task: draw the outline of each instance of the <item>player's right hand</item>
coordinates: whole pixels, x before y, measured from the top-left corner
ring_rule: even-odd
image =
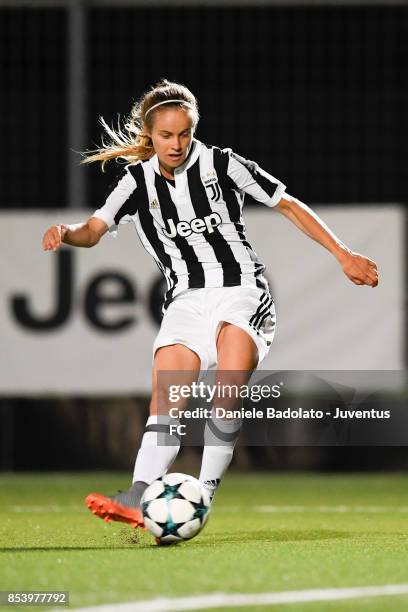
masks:
[[[57,251],[61,245],[67,229],[64,225],[54,225],[47,230],[44,234],[42,242],[43,250],[48,250]]]

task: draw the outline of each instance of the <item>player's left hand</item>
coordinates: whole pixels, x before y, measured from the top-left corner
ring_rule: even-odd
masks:
[[[376,263],[372,260],[362,255],[349,251],[348,251],[343,253],[339,260],[343,270],[347,277],[356,285],[367,285],[375,288],[378,284],[378,272]]]

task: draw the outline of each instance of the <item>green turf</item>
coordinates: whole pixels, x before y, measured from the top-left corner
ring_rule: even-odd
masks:
[[[194,540],[172,547],[157,547],[150,535],[117,523],[107,524],[91,515],[82,502],[86,494],[94,490],[110,493],[127,486],[128,475],[95,473],[76,475],[0,475],[0,590],[70,590],[72,606],[80,606],[145,599],[161,596],[181,596],[217,592],[246,593],[334,587],[346,587],[408,583],[408,477],[400,474],[366,475],[239,475],[230,473],[217,494],[210,519],[204,531]],[[408,597],[392,596],[357,600],[273,606],[274,612],[311,612],[408,610]]]

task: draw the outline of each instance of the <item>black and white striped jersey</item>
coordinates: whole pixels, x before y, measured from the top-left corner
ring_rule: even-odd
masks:
[[[219,287],[240,285],[242,276],[253,278],[255,283],[265,268],[247,239],[242,212],[245,194],[270,207],[277,205],[284,194],[285,185],[262,169],[258,165],[243,158],[228,149],[221,149],[193,139],[188,156],[181,166],[175,168],[173,184],[161,174],[157,154],[148,160],[127,165],[114,189],[107,198],[105,204],[94,212],[92,216],[101,219],[108,225],[110,234],[115,237],[120,224],[133,222],[142,243],[166,278],[168,288],[164,303],[164,311],[176,295],[187,288]]]

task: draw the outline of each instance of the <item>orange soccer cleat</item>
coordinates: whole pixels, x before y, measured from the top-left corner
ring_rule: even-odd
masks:
[[[88,507],[93,514],[101,518],[107,522],[114,521],[118,521],[128,523],[134,528],[139,527],[144,528],[143,516],[140,507],[130,506],[119,502],[124,494],[119,491],[119,494],[111,497],[102,495],[98,493],[90,493],[85,500]]]

